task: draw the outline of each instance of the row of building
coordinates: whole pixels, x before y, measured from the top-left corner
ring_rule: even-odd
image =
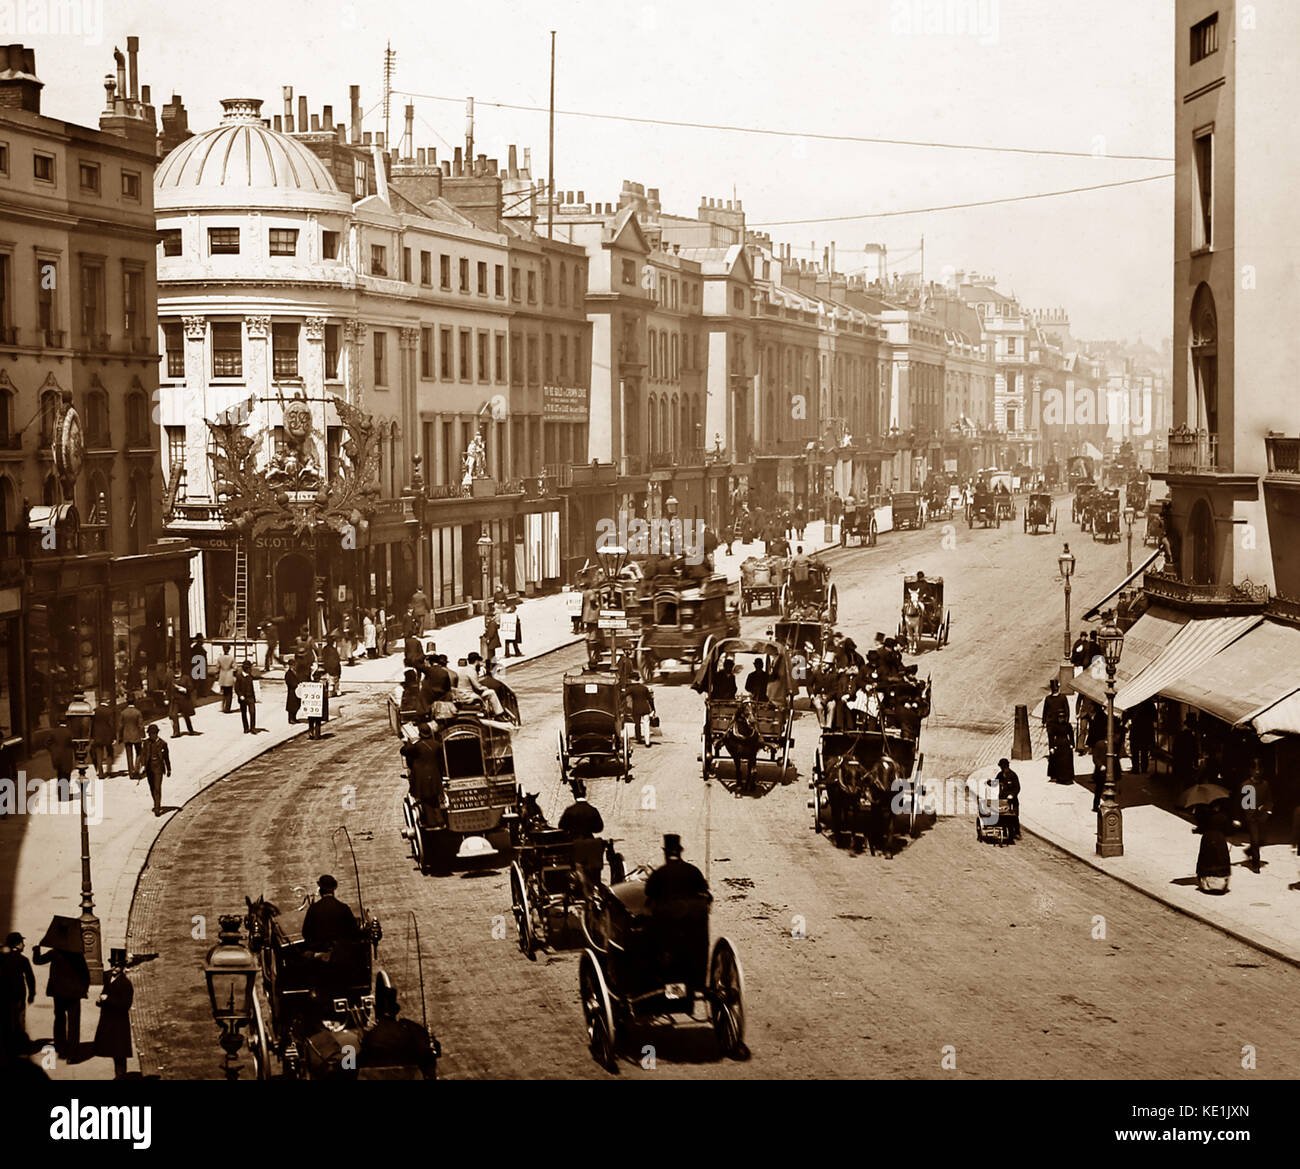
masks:
[[[832,249],[812,264],[747,226],[741,201],[704,198],[693,216],[664,211],[655,189],[625,181],[616,203],[588,202],[584,192],[549,192],[511,145],[504,163],[466,146],[445,159],[415,144],[410,106],[400,149],[363,129],[357,86],[345,121],[285,89],[283,111],[267,118],[258,99],[226,99],[219,123],[194,134],[179,96],[157,111],[139,80],[135,37],[105,80],[105,109],[95,130],[44,115],[32,49],[0,48],[0,526],[5,540],[0,578],[0,730],[13,742],[48,724],[79,686],[112,697],[150,687],[181,659],[191,636],[250,639],[270,623],[283,639],[370,606],[401,609],[418,586],[441,621],[464,615],[484,595],[558,587],[588,559],[599,521],[628,511],[726,526],[738,499],[785,499],[815,512],[831,497],[916,489],[937,470],[964,477],[987,465],[1039,467],[1085,447],[1130,439],[1158,461],[1165,382],[1124,355],[1100,355],[1072,339],[1064,311],[1032,312],[987,279],[959,272],[940,284],[839,274]]]

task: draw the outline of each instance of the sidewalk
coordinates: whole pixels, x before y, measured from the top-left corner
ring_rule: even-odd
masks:
[[[1191,818],[1171,808],[1172,797],[1159,778],[1123,771],[1118,780],[1125,849],[1123,857],[1101,858],[1095,852],[1097,815],[1092,812],[1091,757],[1075,755],[1076,782],[1069,786],[1047,780],[1047,742],[1040,721],[1030,718],[1034,759],[1011,762],[1021,781],[1021,820],[1023,828],[1131,887],[1286,961],[1300,966],[1300,892],[1287,887],[1297,879],[1296,858],[1288,844],[1265,844],[1260,851],[1264,862],[1258,875],[1245,864],[1245,832],[1230,837],[1233,870],[1227,895],[1206,895],[1197,890],[1195,873],[1200,837],[1194,834]],[[991,743],[985,758],[1010,757],[1011,725]],[[996,764],[990,762],[975,773],[981,779],[997,771]],[[1269,826],[1276,837],[1283,826]],[[1130,761],[1117,759],[1117,767]]]

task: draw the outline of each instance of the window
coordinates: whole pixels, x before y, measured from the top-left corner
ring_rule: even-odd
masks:
[[[554,338],[549,332],[544,336],[543,349],[544,356],[543,363],[545,384],[552,384],[554,371],[553,367],[554,361]]]
[[[559,304],[562,306],[567,306],[569,297],[567,274],[567,266],[564,262],[559,265],[559,285],[558,289],[559,297]]]
[[[213,377],[242,377],[242,329],[238,321],[228,323],[213,323],[211,328]]]
[[[107,449],[111,444],[110,436],[108,396],[104,391],[95,390],[87,394],[85,406],[85,420],[86,446],[98,449]],[[92,498],[97,497],[98,489],[92,493]]]
[[[83,262],[81,266],[81,330],[83,338],[89,343],[98,344],[91,339],[99,338],[105,332],[104,323],[104,271],[102,263]]]
[[[55,179],[55,161],[53,156],[36,152],[33,156],[33,172],[35,180],[43,182],[54,183]]]
[[[471,331],[467,329],[461,329],[459,339],[460,346],[459,363],[459,378],[462,382],[471,381],[473,376],[472,365],[473,354],[472,352]]]
[[[495,381],[499,384],[504,384],[506,380],[506,335],[498,332],[495,337]]]
[[[562,384],[568,384],[568,371],[569,339],[567,335],[561,335],[559,343],[559,376]],[[560,287],[565,287],[562,283]]]
[[[552,289],[551,266],[549,261],[544,261],[543,266],[543,298],[544,304],[549,305],[553,302]]]
[[[523,365],[524,353],[523,342],[519,333],[510,333],[511,381],[514,385],[523,385]]]
[[[470,293],[470,278],[469,259],[461,257],[459,261],[459,290],[463,293]]]
[[[163,429],[166,444],[165,455],[167,463],[169,477],[177,471],[185,468],[185,446],[186,428],[182,426],[168,426]]]
[[[636,281],[636,266],[635,261],[625,258],[622,262],[622,283],[629,285],[635,285]]]
[[[433,329],[429,327],[422,327],[420,333],[420,377],[426,379],[433,379]]]
[[[297,378],[299,371],[299,326],[295,323],[273,323],[272,328],[272,342],[273,376],[277,378]]]
[[[368,192],[368,185],[367,164],[366,160],[359,158],[354,158],[354,199],[360,199],[365,198]]]
[[[377,330],[373,333],[374,365],[374,385],[378,388],[387,386],[387,333]]]
[[[122,271],[123,291],[123,310],[124,336],[129,339],[140,338],[143,334],[144,312],[144,301],[143,297],[145,275],[142,269],[124,266]]]
[[[412,281],[412,253],[410,248],[403,248],[402,253],[402,280],[408,283]]]
[[[531,269],[527,274],[527,297],[528,303],[535,304],[537,300],[537,273]]]
[[[339,377],[339,365],[341,326],[337,324],[326,324],[324,331],[324,350],[325,378],[333,381]]]
[[[421,251],[420,256],[420,282],[422,286],[428,287],[432,285],[432,254],[428,251]]]
[[[340,243],[340,233],[336,231],[322,230],[322,259],[335,260],[339,259]]]
[[[7,176],[9,172],[9,153],[7,143],[0,143],[0,174]]]
[[[504,265],[496,265],[494,269],[494,289],[496,298],[504,298],[505,294],[504,281]]]
[[[161,232],[161,239],[164,256],[182,256],[182,232],[178,229],[166,229]]]
[[[733,290],[733,305],[736,311],[743,311],[744,307],[744,293],[742,288],[738,287]]]
[[[517,302],[521,299],[520,294],[520,270],[512,266],[510,278],[510,297],[513,302]]]
[[[1016,352],[1016,337],[1007,337],[1007,351],[1008,355],[1014,355]]]
[[[79,181],[81,191],[98,195],[100,191],[100,168],[97,163],[79,162]]]
[[[128,394],[126,404],[127,440],[130,447],[145,447],[150,445],[149,409],[148,400],[143,392],[137,390]]]
[[[133,201],[139,201],[140,197],[141,177],[139,172],[123,171],[121,175],[121,190],[123,198]]]
[[[163,341],[166,360],[166,377],[179,379],[185,377],[185,370],[183,329],[179,322],[163,322],[162,327]]]
[[[239,229],[232,227],[220,228],[210,227],[208,231],[209,251],[211,255],[232,254],[239,254],[240,248]]]
[[[453,380],[453,336],[451,328],[443,326],[440,330],[440,376],[442,380],[449,381]]]
[[[54,261],[44,260],[38,262],[37,316],[38,330],[44,333],[48,333],[57,328],[57,318],[55,310],[55,291],[57,287],[57,266]]]
[[[536,336],[528,336],[527,341],[527,376],[529,385],[535,385],[538,381],[538,342]]]
[[[1190,31],[1190,63],[1195,64],[1216,52],[1218,48],[1218,12],[1193,25]]]
[[[370,269],[371,275],[383,277],[388,276],[387,261],[387,250],[385,245],[372,244],[370,249],[371,257]]]
[[[0,251],[0,342],[13,343],[7,335],[11,325],[11,297],[10,288],[11,258],[9,253]]]
[[[480,330],[477,335],[478,381],[483,382],[490,381],[491,370],[490,355],[490,333]]]
[[[271,256],[296,256],[298,232],[296,229],[272,228],[269,232],[269,250]]]
[[[488,285],[487,266],[486,262],[478,262],[476,275],[477,277],[477,294],[483,296],[488,296]]]
[[[1194,139],[1194,161],[1196,176],[1197,213],[1193,225],[1193,249],[1207,249],[1213,247],[1214,136],[1211,130],[1202,133]]]
[[[440,260],[440,287],[445,290],[451,289],[451,270],[450,266],[451,256],[442,253],[439,258]]]
[[[573,302],[575,307],[581,307],[583,300],[583,271],[580,266],[575,265],[573,276]]]
[[[1008,433],[1015,432],[1017,428],[1017,412],[1015,408],[1007,408],[1005,416],[1006,418],[1006,429]]]

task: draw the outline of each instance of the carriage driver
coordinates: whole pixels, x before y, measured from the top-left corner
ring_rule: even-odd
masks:
[[[646,903],[655,922],[660,952],[690,959],[688,968],[694,979],[702,980],[707,963],[708,943],[708,907],[712,899],[707,882],[698,868],[682,859],[683,846],[679,834],[665,834],[663,844],[664,864],[649,875],[644,888]]]
[[[331,875],[325,874],[318,879],[319,898],[308,908],[302,924],[304,948],[307,953],[323,956],[326,960],[335,942],[355,940],[360,934],[355,916],[349,907],[334,896],[339,882]]]

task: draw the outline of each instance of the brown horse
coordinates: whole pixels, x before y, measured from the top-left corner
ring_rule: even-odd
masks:
[[[737,779],[737,793],[752,789],[757,757],[762,741],[758,726],[748,703],[740,703],[723,740],[723,747],[731,755]]]

